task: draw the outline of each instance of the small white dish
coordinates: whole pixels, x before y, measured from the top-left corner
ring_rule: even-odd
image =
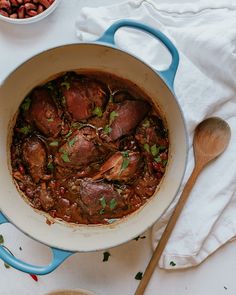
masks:
[[[37,15],[32,17],[19,19],[20,18],[12,18],[4,16],[0,14],[0,20],[10,23],[17,24],[28,24],[33,23],[39,21],[43,19],[53,12],[59,4],[61,0],[55,0],[50,6],[41,13]]]

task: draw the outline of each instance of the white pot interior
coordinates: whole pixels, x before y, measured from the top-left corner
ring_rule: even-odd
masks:
[[[90,251],[112,247],[132,239],[147,229],[159,218],[169,205],[176,194],[182,179],[185,169],[187,153],[186,134],[182,115],[174,96],[159,76],[148,66],[136,58],[120,50],[107,46],[95,44],[72,44],[48,50],[32,58],[17,68],[4,82],[0,89],[0,165],[0,209],[12,223],[28,235],[50,246],[73,251]],[[166,119],[169,131],[170,145],[170,155],[166,173],[159,189],[141,210],[114,224],[103,226],[99,225],[88,226],[84,225],[68,226],[61,222],[57,222],[49,226],[44,215],[37,212],[24,201],[14,185],[9,168],[9,133],[12,126],[12,120],[21,102],[25,96],[32,88],[46,80],[51,76],[64,71],[76,70],[77,69],[94,69],[109,72],[132,81],[145,91],[161,109]]]

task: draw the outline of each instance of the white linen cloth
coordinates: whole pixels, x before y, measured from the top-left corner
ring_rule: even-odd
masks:
[[[218,116],[226,120],[231,127],[232,135],[230,144],[224,154],[206,168],[200,176],[185,207],[159,263],[160,268],[170,269],[185,268],[199,264],[222,245],[236,236],[236,166],[235,162],[236,140],[236,81],[236,1],[198,1],[181,4],[175,3],[166,3],[158,4],[153,0],[129,0],[122,3],[96,8],[83,8],[78,16],[76,24],[76,33],[81,41],[96,40],[111,24],[120,19],[130,19],[139,21],[161,30],[174,42],[180,54],[180,64],[177,73],[174,87],[177,98],[183,111],[189,136],[189,155],[186,173],[179,194],[168,210],[154,226],[152,232],[153,247],[155,246],[161,235],[182,190],[192,170],[194,162],[192,147],[192,139],[194,130],[197,124],[206,117]],[[163,69],[169,59],[155,39],[136,30],[122,29],[116,33],[116,42],[118,47],[126,49],[143,59],[153,67]]]

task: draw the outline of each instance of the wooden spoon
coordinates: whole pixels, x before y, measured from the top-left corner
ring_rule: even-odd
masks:
[[[144,294],[145,289],[159,260],[164,249],[168,241],[176,223],[192,189],[196,181],[198,176],[204,167],[211,161],[221,154],[226,148],[230,140],[231,134],[229,125],[221,119],[216,117],[212,117],[205,120],[200,123],[197,127],[195,131],[193,143],[194,152],[195,160],[195,166],[184,188],[179,200],[171,217],[159,242],[147,267],[144,274],[142,279],[134,295],[140,295]]]

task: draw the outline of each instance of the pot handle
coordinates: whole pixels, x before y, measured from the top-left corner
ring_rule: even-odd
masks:
[[[117,30],[122,27],[129,27],[139,29],[150,34],[155,37],[163,43],[170,53],[172,57],[172,60],[170,65],[169,68],[163,71],[157,71],[161,76],[167,84],[169,87],[173,89],[173,84],[176,72],[178,67],[179,61],[179,55],[177,50],[173,43],[164,34],[158,30],[144,24],[131,20],[127,20],[123,19],[125,20],[120,20],[111,25],[97,41],[99,42],[103,42],[115,45],[115,43],[114,36]]]
[[[0,259],[1,259],[6,263],[14,268],[24,272],[26,273],[40,275],[45,275],[51,272],[57,268],[64,260],[73,254],[73,252],[66,251],[55,248],[51,248],[53,254],[52,261],[49,265],[43,266],[35,266],[24,262],[20,260],[12,255],[6,250],[4,246],[0,246]],[[0,224],[7,223],[9,222],[4,215],[0,212]]]

